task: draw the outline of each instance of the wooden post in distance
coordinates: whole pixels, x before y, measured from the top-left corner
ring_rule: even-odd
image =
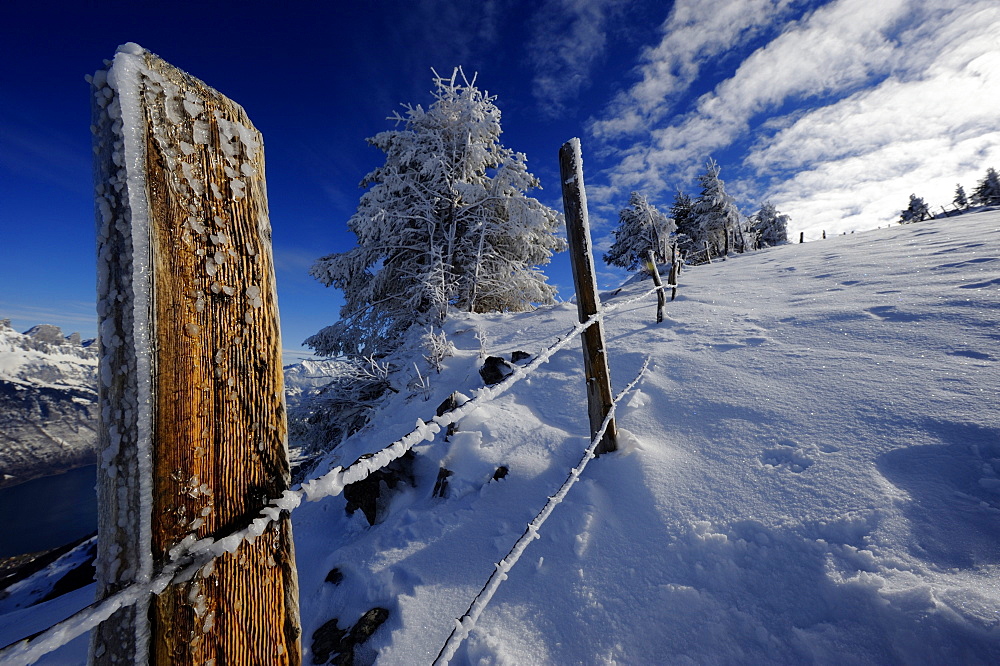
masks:
[[[673,244],[671,251],[671,267],[668,279],[668,285],[672,286],[671,301],[672,301],[676,298],[678,279],[681,270],[680,257],[680,252],[678,251],[677,244]]]
[[[584,322],[601,309],[596,282],[583,173],[581,151],[579,139],[571,139],[562,146],[559,152],[559,160],[568,243],[577,299],[579,322]],[[598,432],[613,403],[602,322],[598,321],[581,333],[582,339],[590,424],[592,437]],[[597,455],[617,450],[617,429],[613,418],[596,450]]]
[[[663,312],[665,304],[665,295],[662,282],[661,277],[657,268],[654,253],[650,249],[647,253],[647,261],[652,277],[654,284],[658,289],[657,294],[657,307],[656,322],[660,324],[663,320]]]
[[[98,287],[101,352],[98,593],[102,598],[133,582],[143,583],[170,559],[169,550],[183,541],[224,536],[245,526],[290,485],[280,338],[265,182],[262,138],[238,104],[135,44],[120,47],[112,66],[92,80],[98,227]],[[132,609],[122,609],[92,632],[92,664],[271,664],[295,666],[301,662],[297,584],[290,521],[287,514],[269,525],[262,535]]]

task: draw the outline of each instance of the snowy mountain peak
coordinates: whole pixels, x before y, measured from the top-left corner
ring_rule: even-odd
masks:
[[[0,486],[16,484],[35,477],[49,474],[91,462],[96,435],[96,389],[97,347],[81,341],[78,332],[66,337],[58,326],[43,324],[34,326],[22,334],[12,329],[9,318],[0,321]]]

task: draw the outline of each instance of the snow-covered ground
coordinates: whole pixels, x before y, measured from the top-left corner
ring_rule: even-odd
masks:
[[[771,249],[688,270],[662,324],[654,323],[655,297],[624,307],[606,320],[605,333],[615,390],[632,380],[648,354],[651,369],[618,413],[623,450],[594,460],[514,568],[454,661],[461,664],[1000,663],[1000,261],[1000,212],[986,212]],[[414,485],[395,494],[373,528],[359,511],[348,517],[342,496],[304,505],[293,514],[301,592],[304,649],[311,651],[314,632],[334,617],[344,630],[372,607],[388,609],[388,619],[356,653],[358,663],[429,664],[492,571],[589,443],[580,349],[575,343],[508,392],[460,422],[457,434],[415,447]],[[457,350],[425,394],[395,395],[373,424],[347,442],[328,463],[345,464],[409,431],[454,390],[473,395],[482,354],[537,353],[574,325],[576,306],[563,304],[524,315],[453,315],[447,326]],[[18,637],[17,624],[36,631],[37,616],[53,616],[55,601],[20,611],[16,624],[0,618],[0,646]],[[82,663],[86,642],[82,638],[39,663]],[[441,465],[453,472],[444,498],[431,496]],[[646,281],[605,297],[613,305],[649,288]],[[490,481],[500,465],[510,469],[505,479]]]

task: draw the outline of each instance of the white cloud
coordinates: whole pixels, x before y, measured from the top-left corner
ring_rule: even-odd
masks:
[[[678,0],[662,27],[663,37],[658,45],[644,51],[639,67],[640,81],[616,97],[605,116],[591,124],[590,131],[594,136],[608,138],[645,130],[669,112],[676,98],[685,92],[697,78],[702,67],[712,58],[745,42],[796,4],[802,4],[802,0],[717,0],[711,3],[700,0]]]
[[[678,124],[651,132],[652,146],[646,155],[647,170],[658,172],[668,169],[692,169],[714,151],[727,146],[749,130],[752,118],[764,112],[778,108],[791,98],[805,99],[856,88],[871,82],[876,76],[889,74],[894,62],[893,44],[887,34],[902,19],[910,16],[906,0],[885,0],[877,4],[867,0],[838,0],[817,10],[801,22],[792,24],[778,37],[749,56],[731,77],[700,98],[695,108]]]
[[[606,49],[606,25],[609,13],[615,6],[623,4],[625,0],[543,0],[534,19],[533,34],[529,44],[529,56],[535,71],[532,92],[543,112],[555,118],[564,112],[565,104],[589,86],[591,68]]]
[[[645,137],[622,150],[602,194],[606,199],[637,187],[653,194],[667,190],[668,180],[689,180],[712,153],[751,143],[744,162],[757,178],[731,183],[730,190],[752,199],[770,199],[793,218],[793,227],[831,231],[873,227],[894,219],[913,191],[937,206],[950,202],[957,181],[970,190],[985,169],[1000,158],[1000,69],[1000,8],[994,0],[834,0],[783,28],[774,39],[747,57],[732,75],[702,97],[676,123],[649,130]],[[677,78],[663,77],[663,90],[671,90]]]
[[[1000,30],[1000,8],[993,3],[965,5],[932,24],[927,21],[903,36],[894,56],[899,63],[893,75],[876,86],[801,115],[767,139],[759,141],[745,160],[765,182],[767,197],[792,216],[794,225],[809,230],[867,228],[894,220],[913,192],[936,207],[951,202],[957,181],[964,184],[968,193],[987,167],[1000,161],[1000,58],[996,36]]]
[[[746,161],[760,172],[777,168],[799,168],[820,160],[835,159],[876,149],[889,143],[946,135],[959,139],[997,128],[997,105],[1000,101],[1000,52],[995,51],[997,39],[984,29],[978,36],[973,28],[964,42],[952,41],[950,30],[912,45],[911,50],[936,53],[936,58],[924,72],[907,75],[905,81],[895,75],[875,87],[855,94],[838,102],[803,114],[773,136],[760,141]],[[994,13],[994,25],[1000,24],[1000,7]]]

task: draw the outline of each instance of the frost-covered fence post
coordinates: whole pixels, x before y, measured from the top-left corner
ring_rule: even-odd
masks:
[[[672,287],[671,300],[672,302],[676,297],[678,278],[681,269],[680,264],[680,254],[677,248],[677,243],[671,246],[671,267],[668,279],[668,285]]]
[[[564,144],[559,151],[560,171],[570,257],[576,291],[579,321],[584,322],[601,309],[597,288],[583,175],[582,157],[579,139],[574,138]],[[582,332],[585,376],[587,384],[588,408],[592,436],[597,434],[612,407],[613,399],[604,340],[602,321],[598,321]],[[617,447],[617,432],[615,423],[612,419],[596,452],[598,454],[615,451]]]
[[[652,277],[654,284],[658,289],[657,294],[657,307],[656,322],[660,324],[663,320],[663,314],[665,303],[665,294],[660,274],[657,268],[654,253],[650,249],[647,253],[647,261]]]
[[[98,253],[98,305],[100,346],[100,421],[98,594],[101,599],[134,582],[146,582],[170,557],[171,547],[243,527],[290,484],[278,316],[265,185],[262,138],[239,105],[140,47],[130,44],[120,47],[112,64],[92,77]],[[256,538],[145,602],[119,611],[91,633],[92,664],[300,664],[298,600],[290,522],[286,514]]]

